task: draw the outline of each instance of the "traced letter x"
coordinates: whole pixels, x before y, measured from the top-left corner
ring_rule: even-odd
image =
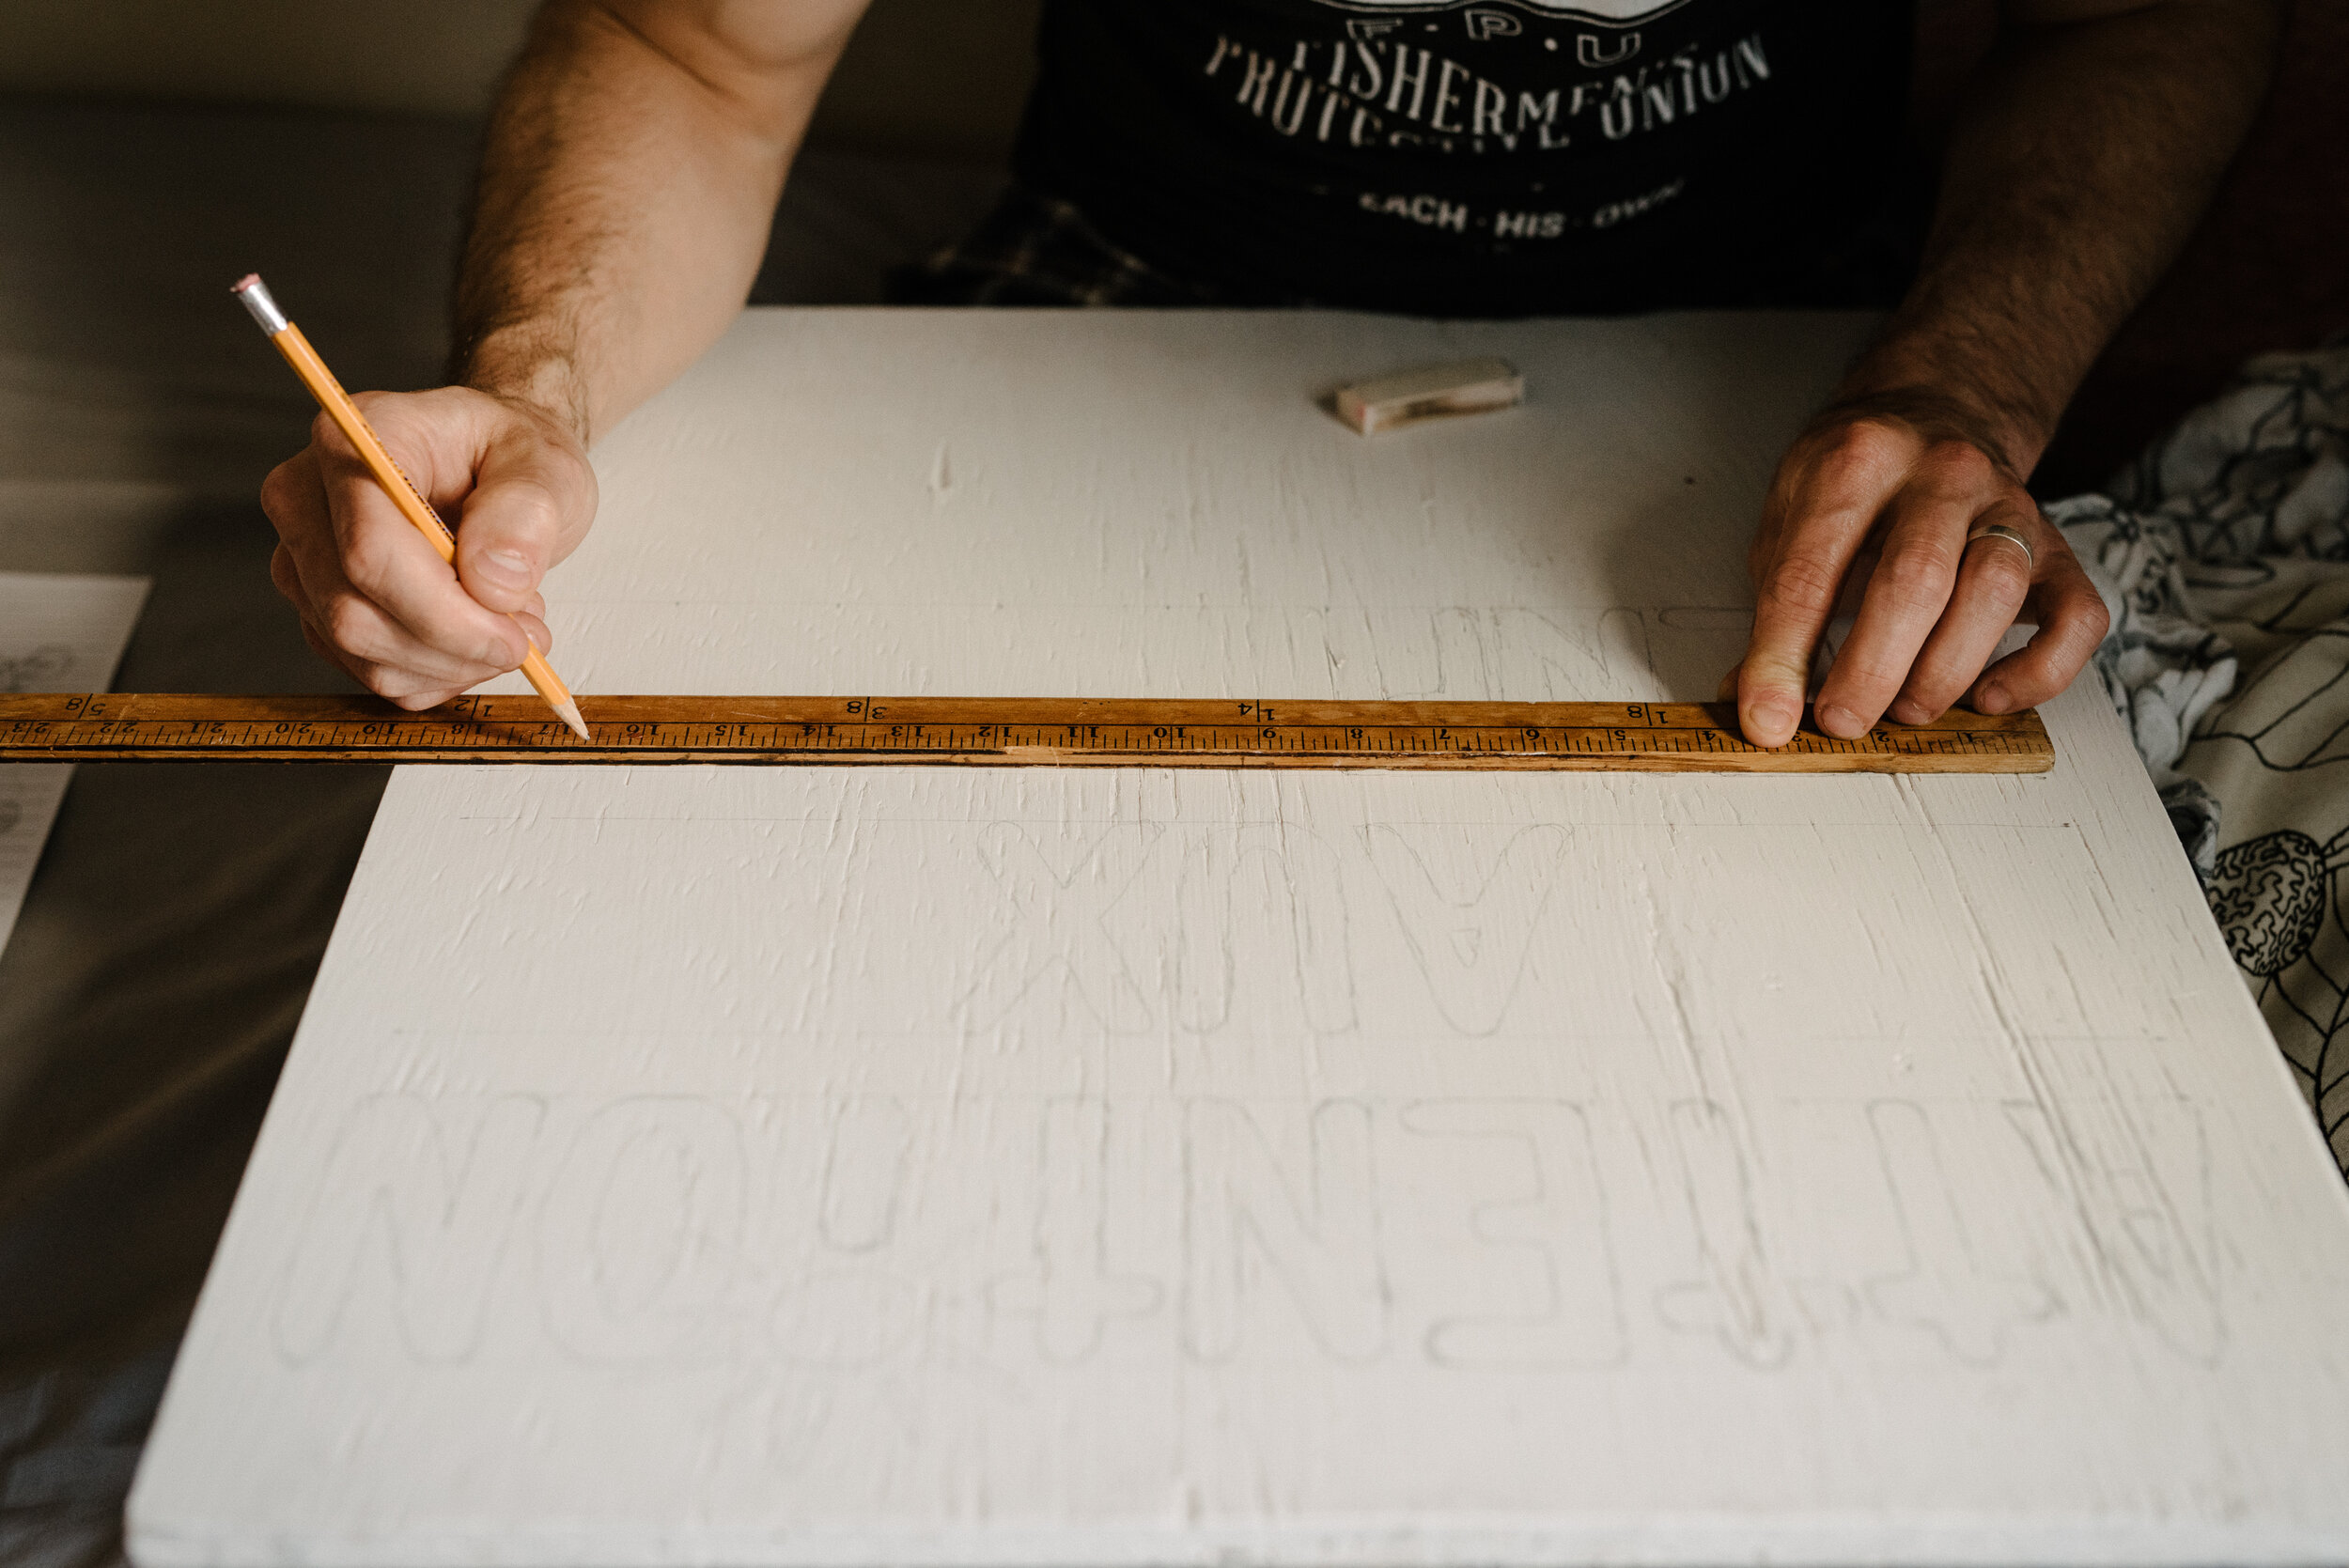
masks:
[[[996,823],[980,835],[979,853],[1006,893],[1007,926],[960,1005],[972,1025],[984,1028],[1002,1021],[1048,974],[1057,975],[1063,999],[1074,997],[1100,1027],[1115,1033],[1147,1030],[1154,1012],[1106,925],[1104,916],[1140,875],[1160,831],[1154,825],[1112,825],[1085,846],[1066,875],[1054,869],[1027,831],[1013,823]]]

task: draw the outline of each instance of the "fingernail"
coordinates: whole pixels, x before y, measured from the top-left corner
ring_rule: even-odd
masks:
[[[524,590],[532,584],[528,559],[519,552],[509,550],[486,551],[476,558],[475,570],[497,586]]]
[[[1997,714],[2008,711],[2014,706],[2010,694],[2002,685],[1991,684],[1983,687],[1977,697],[1976,706],[1978,710],[1986,714]]]
[[[1928,722],[1934,716],[1921,705],[1910,699],[1904,697],[1895,701],[1890,710],[1890,715],[1896,722],[1907,725],[1919,725]]]
[[[1816,708],[1817,726],[1826,733],[1839,738],[1856,738],[1866,732],[1869,726],[1854,713],[1842,706],[1827,705]]]
[[[1773,744],[1782,743],[1785,738],[1790,737],[1799,722],[1799,706],[1782,701],[1764,699],[1755,702],[1744,711],[1744,722],[1749,734]]]

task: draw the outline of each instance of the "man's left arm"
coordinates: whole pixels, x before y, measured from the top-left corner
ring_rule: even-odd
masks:
[[[2082,669],[2108,629],[2104,605],[2077,560],[2023,489],[2071,396],[2108,337],[2161,275],[2201,211],[2263,95],[2279,27],[2279,0],[2007,0],[2005,32],[1954,127],[1921,272],[1902,306],[1779,468],[1750,557],[1758,597],[1753,638],[1735,677],[1742,729],[1757,745],[1782,745],[1798,723],[1813,651],[1847,586],[1866,582],[1853,629],[1816,697],[1815,722],[1829,734],[1856,737],[1887,714],[1904,724],[1930,722],[1965,696],[1982,712],[2015,711],[2056,696]],[[2021,617],[2039,625],[2028,646],[1983,669],[2002,634]],[[2015,529],[2030,541],[2030,555],[2002,540],[1966,547],[1969,533],[1990,523]]]

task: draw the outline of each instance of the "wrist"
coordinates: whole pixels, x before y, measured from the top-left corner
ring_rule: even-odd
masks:
[[[585,378],[568,349],[550,341],[546,330],[526,326],[493,330],[463,343],[451,360],[450,380],[522,411],[555,427],[583,449],[590,441],[590,396]]]
[[[2069,393],[2069,386],[2051,389],[2035,385],[1979,333],[1906,327],[1897,316],[1878,341],[1842,380],[1823,420],[1876,412],[1902,419],[1936,439],[1960,439],[1979,447],[2019,481],[2030,473],[2051,439]]]

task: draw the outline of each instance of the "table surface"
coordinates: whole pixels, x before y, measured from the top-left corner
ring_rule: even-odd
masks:
[[[2048,707],[2060,760],[2043,778],[1858,778],[914,769],[402,769],[385,798],[149,1446],[129,1513],[141,1564],[449,1564],[2327,1560],[2349,1553],[2348,1199],[2233,970],[2124,734],[2091,681]],[[601,443],[602,521],[551,583],[558,667],[583,691],[1634,700],[1705,697],[1743,641],[1743,541],[1777,452],[1867,330],[1857,317],[1781,315],[1455,325],[1341,315],[754,311],[691,374]],[[1526,370],[1526,407],[1363,441],[1317,405],[1350,379],[1492,352]]]

